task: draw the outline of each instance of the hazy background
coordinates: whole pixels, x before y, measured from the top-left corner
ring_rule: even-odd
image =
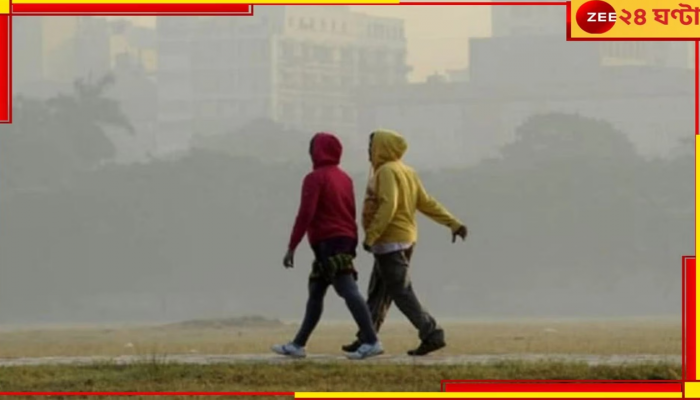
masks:
[[[298,204],[301,180],[311,167],[306,153],[311,135],[320,130],[336,132],[345,145],[344,167],[355,176],[358,197],[367,179],[366,145],[368,133],[377,127],[394,128],[407,136],[410,148],[406,160],[421,172],[426,187],[470,227],[469,241],[452,246],[448,230],[422,218],[412,271],[419,296],[436,316],[459,318],[556,316],[566,317],[676,315],[681,314],[681,256],[694,254],[693,54],[689,42],[565,42],[565,7],[493,6],[256,6],[254,17],[167,17],[163,18],[23,17],[14,19],[14,124],[0,127],[0,319],[1,323],[155,321],[256,314],[293,320],[302,316],[310,256],[306,244],[300,248],[295,271],[283,270],[281,261]],[[341,301],[329,294],[327,317],[350,319]],[[372,258],[362,253],[358,259],[362,289],[366,288]]]

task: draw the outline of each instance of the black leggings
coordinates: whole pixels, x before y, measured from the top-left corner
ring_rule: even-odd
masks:
[[[368,306],[361,294],[354,277],[352,274],[340,274],[334,278],[332,285],[339,296],[343,298],[355,321],[360,331],[358,336],[363,343],[375,344],[378,339],[372,321]],[[307,302],[305,315],[301,326],[293,342],[297,345],[302,347],[306,346],[307,341],[320,320],[323,310],[323,303],[328,287],[332,284],[322,279],[314,279],[309,281],[309,297]]]

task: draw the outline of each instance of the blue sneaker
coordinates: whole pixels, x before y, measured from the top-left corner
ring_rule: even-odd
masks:
[[[371,344],[365,343],[359,346],[359,347],[355,352],[347,353],[347,358],[355,360],[360,360],[380,355],[384,353],[383,347],[380,341],[375,342],[377,343]]]
[[[292,342],[285,344],[272,345],[271,350],[277,354],[294,358],[306,358],[306,352],[304,348],[295,344]]]

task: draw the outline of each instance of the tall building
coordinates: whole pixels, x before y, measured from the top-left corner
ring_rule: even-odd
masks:
[[[519,36],[546,35],[562,35],[562,38],[566,33],[566,8],[562,6],[557,5],[555,6],[492,6],[492,36],[496,37]]]
[[[158,18],[157,23],[158,47],[159,124],[162,151],[186,148],[192,135],[209,135],[230,132],[255,119],[267,119],[279,122],[287,128],[311,131],[318,130],[355,131],[357,118],[355,91],[360,87],[405,83],[409,69],[406,64],[406,43],[402,20],[370,16],[350,11],[348,6],[310,7],[258,6],[254,17],[228,18]]]
[[[41,17],[43,50],[43,64],[44,78],[51,81],[58,82],[69,82],[75,79],[77,59],[76,48],[76,38],[78,33],[79,19],[82,17]]]
[[[155,29],[136,25],[131,21],[125,20],[110,21],[110,37],[111,67],[115,68],[119,59],[123,60],[125,56],[139,64],[148,74],[155,74],[157,67],[157,46]]]
[[[595,42],[599,48],[601,65],[612,66],[652,66],[693,69],[693,48],[688,42],[652,42],[616,41],[614,42]],[[513,37],[517,36],[530,37],[535,36],[558,35],[564,40],[566,32],[566,8],[562,6],[492,6],[492,36],[497,37]]]
[[[96,79],[110,72],[112,67],[111,62],[110,39],[111,34],[110,29],[110,22],[104,18],[86,17],[82,17],[78,19],[78,28],[74,40],[75,52],[74,79],[90,77]]]
[[[138,60],[151,73],[155,72],[156,65],[155,30],[134,26],[127,21],[110,21],[101,17],[79,17],[61,16],[59,17],[23,17],[15,19],[13,23],[13,76],[15,85],[20,88],[26,85],[51,82],[58,84],[71,84],[75,79],[90,76],[97,77],[111,71],[115,65],[116,58],[125,53]]]

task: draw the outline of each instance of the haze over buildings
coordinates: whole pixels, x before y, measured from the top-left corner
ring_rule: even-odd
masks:
[[[451,246],[445,228],[423,222],[414,271],[420,296],[436,314],[459,317],[503,315],[613,315],[680,314],[680,256],[693,253],[693,156],[683,139],[691,137],[694,124],[692,52],[688,42],[566,43],[563,7],[411,6],[256,6],[254,17],[173,17],[133,20],[80,17],[21,17],[13,23],[16,123],[0,129],[0,274],[0,320],[24,321],[151,320],[254,313],[296,316],[305,290],[306,270],[302,267],[288,274],[279,266],[298,201],[299,182],[308,170],[308,141],[314,131],[334,131],[344,143],[343,165],[354,175],[359,205],[367,174],[367,136],[377,127],[399,129],[410,142],[406,159],[423,175],[426,186],[470,226],[471,237],[464,246]],[[72,88],[76,78],[95,83],[108,72],[116,79],[103,93],[88,84]],[[361,254],[358,260],[362,286],[368,277],[369,256]],[[343,307],[333,301],[328,313],[345,317]],[[298,264],[306,265],[311,255],[302,248]]]

